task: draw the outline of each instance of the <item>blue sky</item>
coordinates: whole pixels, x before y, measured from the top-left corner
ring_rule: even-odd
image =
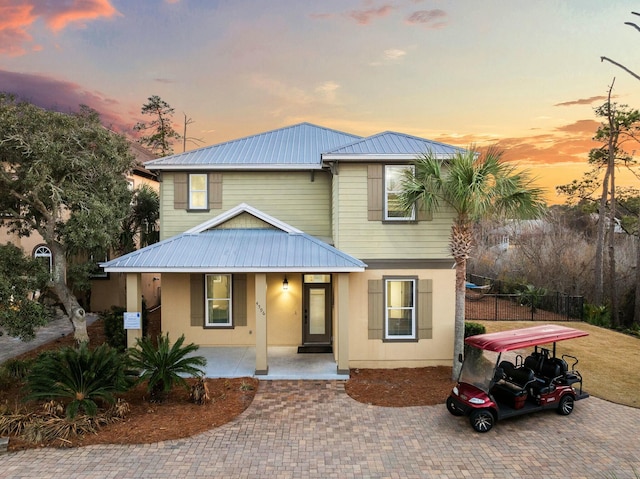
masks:
[[[304,121],[366,136],[390,129],[461,146],[498,144],[506,149],[508,158],[531,167],[546,185],[560,184],[580,175],[598,122],[592,109],[605,101],[607,90],[615,76],[615,100],[640,109],[640,82],[599,57],[605,55],[640,72],[640,33],[623,22],[640,20],[630,12],[638,9],[637,2],[624,0],[537,1],[345,0],[231,0],[227,1],[159,0],[66,0],[62,1],[6,0],[0,4],[0,91],[11,91],[42,106],[70,110],[83,103],[100,111],[105,122],[126,133],[141,119],[140,108],[150,95],[158,95],[175,108],[176,129],[181,130],[184,113],[194,121],[187,134],[211,144]]]

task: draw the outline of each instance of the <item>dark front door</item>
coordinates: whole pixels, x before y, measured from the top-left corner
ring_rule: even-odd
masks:
[[[332,339],[331,294],[331,284],[325,283],[305,283],[303,289],[303,344],[331,344]]]

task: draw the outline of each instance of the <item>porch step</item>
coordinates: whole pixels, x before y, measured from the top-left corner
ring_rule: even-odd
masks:
[[[332,345],[304,345],[298,347],[298,354],[307,353],[333,353]]]

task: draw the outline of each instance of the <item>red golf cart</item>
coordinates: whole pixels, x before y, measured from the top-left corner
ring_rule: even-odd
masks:
[[[543,325],[526,328],[472,336],[465,339],[465,357],[458,381],[446,403],[450,413],[456,416],[468,416],[472,427],[478,432],[488,432],[498,420],[548,409],[556,409],[560,415],[569,415],[573,410],[575,401],[589,396],[582,388],[582,376],[575,368],[578,362],[577,357],[566,355],[556,356],[556,342],[587,336],[587,332],[558,325]]]

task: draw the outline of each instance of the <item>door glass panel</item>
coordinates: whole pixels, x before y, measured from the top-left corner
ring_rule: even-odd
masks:
[[[326,321],[325,320],[325,289],[311,289],[309,292],[309,333],[313,335],[318,334],[325,334]]]

